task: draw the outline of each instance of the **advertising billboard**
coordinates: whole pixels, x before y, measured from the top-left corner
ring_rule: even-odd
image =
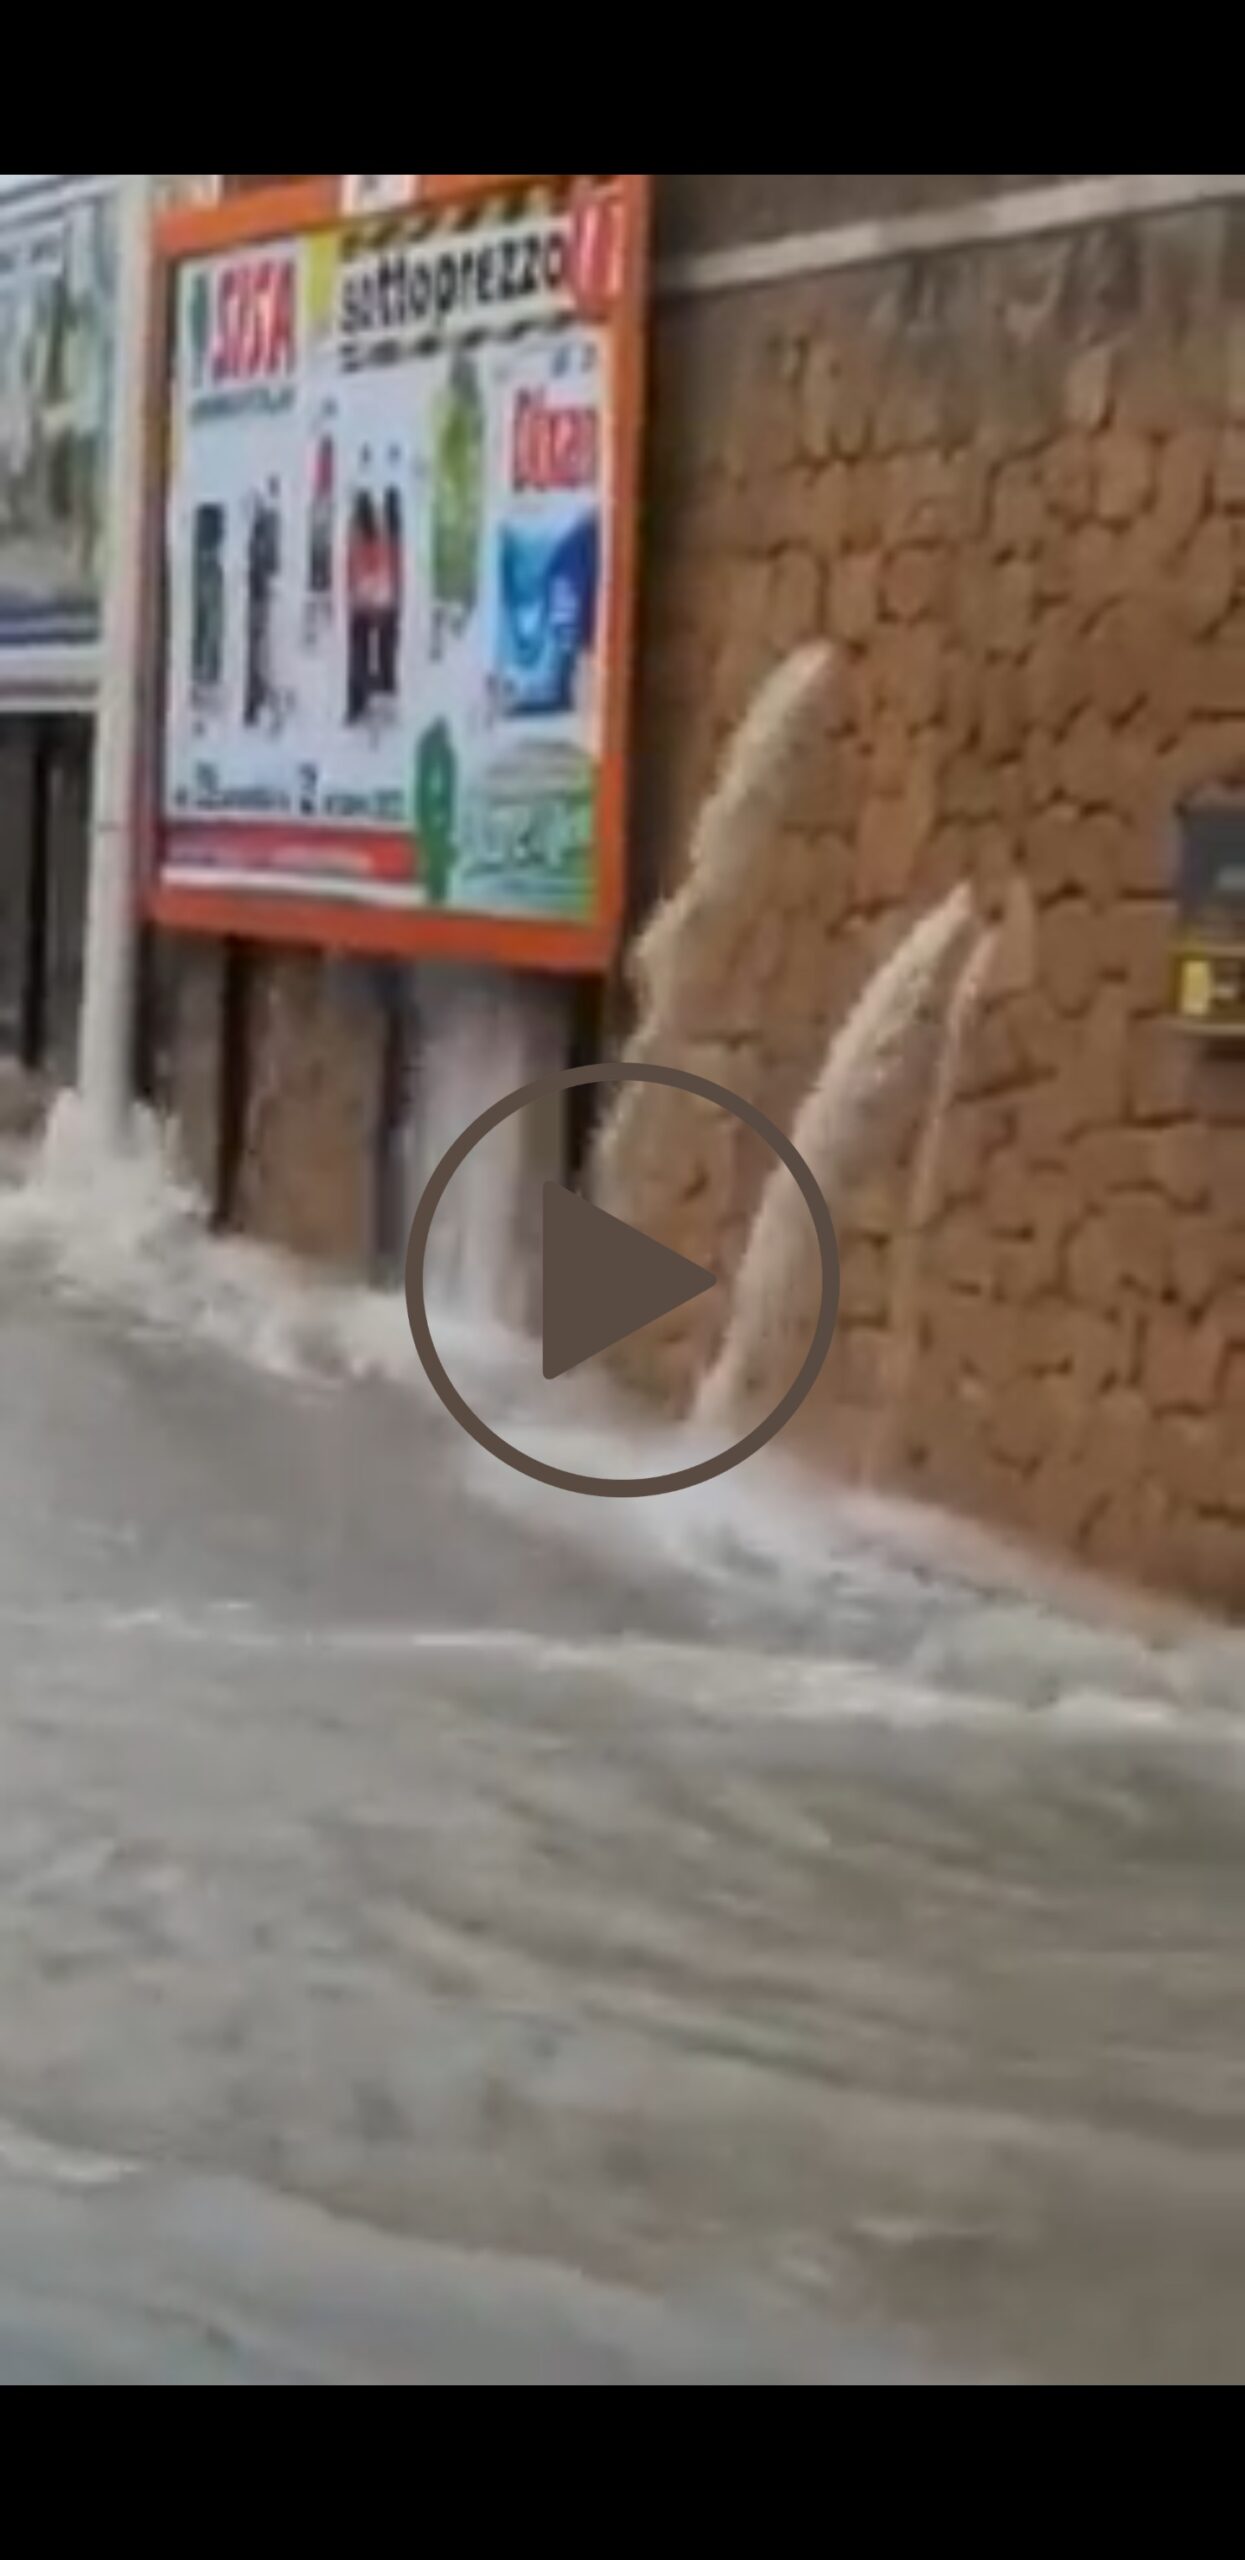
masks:
[[[608,965],[624,910],[627,741],[647,233],[646,179],[412,179],[410,207],[351,219],[340,184],[245,200],[165,225],[169,426],[165,494],[166,568],[153,915],[169,925],[375,952],[450,954],[585,971]]]
[[[0,191],[0,708],[15,701],[34,708],[92,694],[98,670],[116,278],[116,221],[112,179],[46,177],[9,180]]]

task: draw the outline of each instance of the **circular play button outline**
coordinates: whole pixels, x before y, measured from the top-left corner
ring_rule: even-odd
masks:
[[[730,1473],[773,1442],[797,1415],[819,1378],[834,1341],[839,1311],[842,1266],[832,1216],[815,1176],[784,1131],[740,1097],[710,1081],[680,1069],[620,1063],[579,1067],[527,1084],[492,1107],[463,1134],[443,1159],[423,1195],[412,1229],[406,1264],[406,1299],[415,1348],[430,1383],[445,1409],[479,1447],[515,1472],[550,1488],[600,1499],[645,1499],[692,1490]],[[769,1417],[717,1457],[679,1471],[648,1478],[587,1477],[538,1461],[491,1430],[455,1387],[436,1349],[426,1307],[426,1262],[433,1223],[450,1184],[467,1159],[494,1131],[526,1109],[560,1098],[565,1093],[604,1084],[655,1086],[683,1092],[720,1108],[759,1137],[793,1176],[811,1215],[822,1264],[822,1288],[818,1320],[811,1347],[796,1380]]]

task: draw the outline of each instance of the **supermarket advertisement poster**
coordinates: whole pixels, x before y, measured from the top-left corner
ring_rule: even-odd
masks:
[[[619,611],[620,509],[636,504],[620,389],[629,244],[622,182],[601,181],[240,244],[177,260],[171,279],[172,388],[165,529],[167,566],[159,888],[188,894],[333,904],[325,939],[340,939],[344,908],[393,920],[396,948],[414,947],[402,921],[434,917],[597,929],[609,900],[605,837],[622,795],[604,790],[610,758],[624,752],[629,613]]]

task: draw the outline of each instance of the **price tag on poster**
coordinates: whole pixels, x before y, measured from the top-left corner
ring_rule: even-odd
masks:
[[[610,965],[626,905],[626,783],[647,225],[647,179],[453,181],[450,197],[390,211],[376,230],[346,220],[337,186],[312,192],[305,223],[291,227],[289,195],[182,219],[168,237],[173,368],[161,829],[152,915],[177,927],[588,972]],[[355,214],[421,182],[389,177],[344,181]]]

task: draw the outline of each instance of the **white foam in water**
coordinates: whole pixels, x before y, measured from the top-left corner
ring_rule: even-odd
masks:
[[[122,1148],[101,1147],[94,1118],[74,1095],[66,1095],[56,1106],[43,1142],[20,1184],[0,1199],[0,1259],[39,1257],[68,1299],[110,1311],[157,1331],[193,1336],[277,1375],[308,1377],[338,1370],[353,1375],[407,1375],[416,1364],[402,1301],[314,1281],[288,1259],[259,1245],[209,1236],[202,1202],[178,1166],[172,1138],[150,1115],[134,1113]]]
[[[638,1591],[661,1575],[690,1581],[704,1597],[717,1635],[664,1661],[675,1695],[752,1702],[754,1711],[934,1723],[968,1714],[1056,1714],[1067,1728],[1094,1733],[1157,1727],[1178,1711],[1190,1741],[1202,1733],[1199,1719],[1234,1713],[1245,1690],[1245,1652],[1237,1635],[1111,1596],[923,1508],[834,1488],[774,1454],[692,1493],[643,1503],[598,1502],[536,1486],[503,1468],[446,1425],[446,1450],[476,1496],[623,1573],[633,1571]],[[166,1335],[197,1340],[279,1377],[321,1382],[381,1379],[430,1403],[400,1297],[328,1285],[270,1249],[208,1235],[201,1206],[152,1121],[137,1119],[124,1154],[101,1156],[78,1106],[63,1102],[23,1185],[0,1199],[0,1268],[34,1262],[68,1298]],[[586,1476],[645,1476],[687,1466],[717,1444],[600,1391],[589,1374],[545,1387],[535,1344],[478,1320],[435,1320],[438,1344],[452,1377],[489,1423],[529,1452]],[[642,1682],[647,1646],[638,1633],[602,1647],[602,1668],[630,1663]],[[523,1664],[534,1640],[508,1632],[488,1638]],[[548,1670],[592,1666],[556,1647],[541,1656]],[[462,1644],[462,1632],[416,1630],[420,1645]],[[370,1639],[382,1648],[412,1643],[410,1629],[385,1630]],[[154,1612],[152,1642],[187,1636]],[[239,1645],[258,1640],[239,1623]]]

